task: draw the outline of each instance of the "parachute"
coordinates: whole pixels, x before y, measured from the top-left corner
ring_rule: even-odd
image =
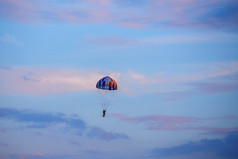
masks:
[[[105,113],[107,108],[110,104],[113,96],[115,92],[116,89],[117,91],[117,82],[115,80],[108,76],[104,77],[97,82],[96,87],[97,88],[99,93],[101,96],[101,102],[100,104],[103,108],[103,117],[105,117]]]
[[[107,76],[103,78],[98,81],[96,85],[96,88],[104,90],[117,90],[117,84],[115,80],[108,76]]]

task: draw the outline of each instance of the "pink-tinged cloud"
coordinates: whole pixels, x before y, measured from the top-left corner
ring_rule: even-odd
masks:
[[[238,131],[238,126],[229,128],[224,127],[206,126],[200,126],[206,124],[207,121],[211,120],[215,120],[218,118],[212,118],[214,119],[208,118],[189,117],[179,116],[169,116],[153,115],[139,116],[133,117],[121,114],[113,114],[110,116],[119,120],[127,123],[140,124],[144,126],[147,130],[162,131],[167,131],[188,130],[195,130],[204,132],[220,134],[223,133],[227,133],[235,131]],[[233,118],[232,119],[225,117],[224,116],[224,120],[232,120]],[[220,120],[223,117],[219,117]]]
[[[11,19],[20,22],[28,22],[37,21],[37,4],[34,2],[36,1],[28,0],[16,0],[18,1],[12,0],[0,0],[0,17],[2,18]]]
[[[139,42],[136,40],[124,38],[117,36],[89,36],[85,38],[86,39],[82,41],[79,43],[88,44],[98,45],[115,46],[131,46],[138,45]]]
[[[81,91],[91,91],[95,89],[96,82],[104,76],[96,71],[91,70],[82,70],[60,69],[28,68],[18,67],[20,68],[4,69],[0,69],[0,75],[1,73],[0,81],[1,85],[0,94],[31,94],[35,95],[39,94],[56,93],[64,92]],[[116,73],[111,73],[107,75],[112,75],[116,80]]]
[[[224,83],[213,83],[195,82],[191,82],[187,84],[186,85],[190,88],[189,90],[177,91],[173,91],[161,94],[161,95],[165,96],[163,97],[165,101],[175,101],[186,98],[194,96],[198,96],[210,94],[216,94],[221,93],[238,91],[238,85],[236,82],[230,83],[226,84],[228,83],[222,84]]]
[[[229,29],[230,28],[237,29],[237,23],[236,19],[237,11],[237,2],[234,0],[229,1],[215,0],[208,1],[198,0],[193,0],[187,1],[185,0],[167,1],[159,1],[152,6],[150,10],[152,10],[155,16],[150,16],[155,18],[157,14],[162,13],[163,17],[170,17],[168,18],[164,18],[164,23],[161,25],[165,24],[176,27],[182,27],[187,28],[185,27],[200,28],[213,28],[216,26],[220,26],[220,27]],[[157,9],[161,7],[162,11]]]
[[[31,155],[30,154],[28,155],[24,154],[26,155],[20,155],[19,159],[30,159],[35,158],[42,157],[45,155],[43,153],[37,152]]]
[[[145,29],[147,27],[146,24],[141,24],[134,22],[127,21],[129,22],[127,22],[126,21],[118,23],[118,25],[129,28],[140,29]]]
[[[33,156],[44,156],[44,154],[39,152],[35,152],[37,153],[33,154]]]
[[[211,93],[215,92],[219,93],[220,92],[226,92],[238,90],[238,83],[227,84],[211,83],[192,83],[192,85],[203,92]]]
[[[81,91],[96,91],[95,86],[98,80],[104,76],[108,75],[114,78],[119,83],[119,92],[129,95],[152,93],[158,94],[163,98],[169,101],[172,101],[196,95],[229,92],[238,90],[236,75],[238,71],[238,65],[237,61],[232,63],[216,63],[192,66],[189,65],[190,69],[195,66],[196,70],[191,73],[183,71],[179,73],[169,72],[159,72],[152,74],[143,74],[133,71],[123,72],[118,72],[106,71],[107,75],[98,70],[68,69],[60,69],[24,67],[0,68],[0,94],[22,94],[39,95],[53,93],[59,93]]]
[[[238,91],[238,86],[236,78],[236,74],[238,74],[238,65],[235,61],[234,63],[215,63],[200,65],[201,66],[190,65],[186,66],[191,68],[195,67],[196,69],[190,73],[183,71],[171,74],[170,72],[164,72],[158,73],[151,75],[142,74],[134,72],[129,72],[129,75],[127,75],[127,79],[129,77],[127,88],[137,89],[137,93],[157,93],[162,96],[167,100],[175,100],[196,95],[215,93],[221,93],[233,91]],[[133,81],[134,85],[133,86],[129,80]]]
[[[221,33],[217,34],[217,33],[212,34],[211,32],[208,36],[208,34],[203,34],[199,33],[201,34],[181,34],[161,36],[147,37],[139,38],[135,39],[131,38],[127,38],[119,36],[87,36],[82,40],[78,43],[85,45],[85,44],[90,45],[100,45],[110,47],[116,47],[114,46],[121,47],[130,47],[141,46],[139,47],[148,46],[169,45],[174,44],[195,43],[202,43],[213,42],[218,42],[228,41],[233,42],[235,37],[234,35]]]
[[[167,101],[177,101],[177,100],[193,96],[201,95],[214,94],[221,93],[238,91],[238,84],[236,81],[232,81],[232,80],[228,82],[221,81],[217,82],[217,81],[205,82],[199,82],[195,81],[184,84],[182,85],[187,86],[191,89],[180,91],[173,91],[162,94],[166,96],[163,98]]]
[[[177,130],[182,129],[181,125],[188,125],[186,124],[196,123],[202,120],[201,118],[191,117],[173,116],[169,116],[151,115],[144,116],[132,117],[120,114],[112,114],[112,117],[114,117],[122,121],[137,124],[141,124],[145,126],[147,130]]]
[[[212,127],[206,126],[208,127],[204,126],[199,126],[197,127],[185,127],[185,129],[188,128],[190,130],[197,130],[206,131],[212,133],[222,133],[220,134],[224,133],[223,134],[231,132],[235,132],[238,131],[238,126],[236,127],[228,128],[216,127]]]
[[[26,155],[22,155],[21,154],[20,159],[26,159],[28,157]]]
[[[20,0],[16,1],[12,0],[0,0],[0,17],[3,18],[25,23],[40,22],[59,21],[84,24],[93,23],[103,23],[117,25],[134,28],[157,27],[166,26],[192,28],[204,28],[217,29],[218,25],[222,29],[228,29],[237,30],[238,23],[236,18],[238,14],[237,10],[238,6],[235,0],[226,1],[220,0],[212,0],[208,1],[200,0],[150,0],[146,1],[142,0],[138,1],[129,1],[123,2],[119,0],[93,0],[71,1],[53,1],[47,0],[43,1],[25,0],[26,1]]]

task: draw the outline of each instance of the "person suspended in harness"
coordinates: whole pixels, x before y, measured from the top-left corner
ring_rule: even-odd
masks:
[[[105,117],[106,113],[106,109],[103,109],[103,117]]]

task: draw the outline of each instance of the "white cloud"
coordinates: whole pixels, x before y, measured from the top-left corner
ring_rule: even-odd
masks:
[[[222,85],[230,84],[226,77],[225,81],[222,77],[231,75],[238,72],[238,62],[233,62],[231,63],[215,63],[195,65],[189,65],[190,69],[194,66],[194,71],[190,72],[183,70],[180,72],[157,72],[153,74],[144,74],[133,71],[125,72],[112,72],[108,74],[100,74],[98,70],[68,69],[57,69],[24,67],[14,67],[10,69],[0,69],[0,94],[36,94],[59,93],[77,91],[94,91],[97,81],[104,76],[108,75],[115,79],[118,83],[118,91],[128,94],[159,93],[166,93],[189,90],[194,85],[190,83],[205,80],[206,82],[211,83],[217,78],[217,84]]]
[[[57,69],[34,68],[26,67],[15,67],[10,70],[6,70],[2,69],[0,71],[1,75],[0,79],[1,83],[5,83],[1,87],[0,93],[3,94],[43,94],[52,93],[69,92],[73,91],[92,90],[95,88],[95,84],[100,77],[103,77],[98,74],[92,71],[88,71]]]
[[[19,47],[23,47],[24,45],[20,42],[17,40],[15,36],[8,34],[4,34],[6,35],[0,36],[0,40],[3,42],[7,43],[11,43],[17,45]]]

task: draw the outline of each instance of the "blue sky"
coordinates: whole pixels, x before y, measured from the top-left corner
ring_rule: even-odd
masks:
[[[0,0],[0,159],[112,159],[174,159],[207,158],[220,159],[224,158],[233,159],[237,158],[238,128],[238,33],[238,3],[234,0],[225,1],[221,0],[204,1],[200,0],[129,0],[125,1],[111,0],[46,0],[39,1],[30,0]],[[118,82],[118,91],[103,95],[95,88],[97,80],[108,75]],[[102,118],[103,107],[100,103],[106,101],[105,96],[111,100],[107,110],[106,118]]]

